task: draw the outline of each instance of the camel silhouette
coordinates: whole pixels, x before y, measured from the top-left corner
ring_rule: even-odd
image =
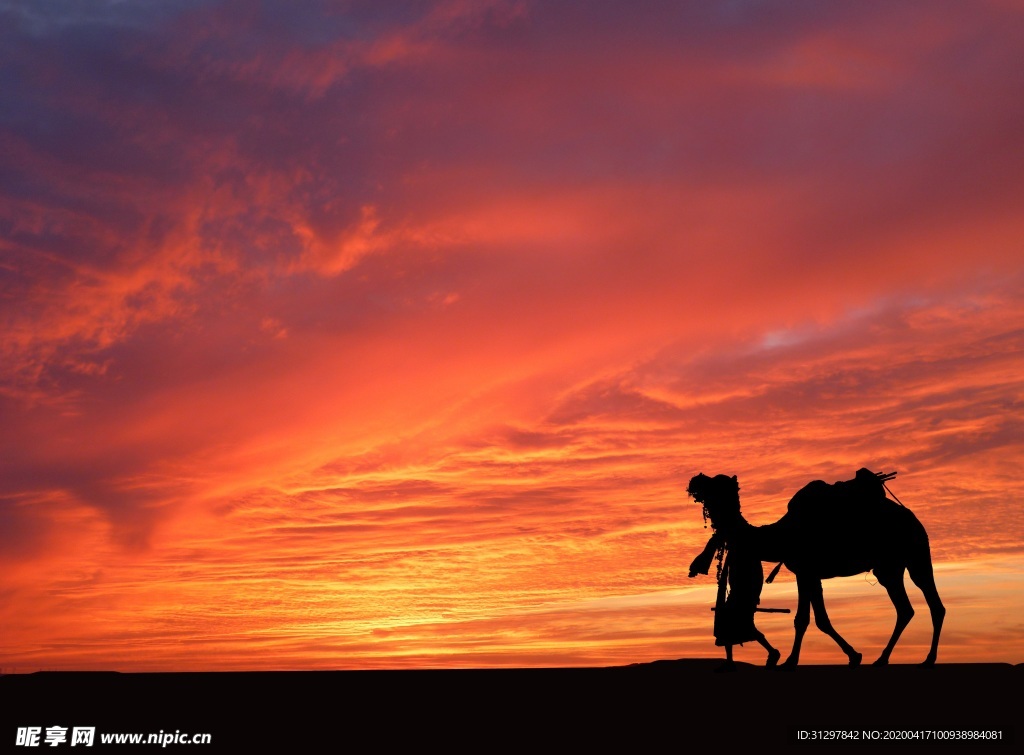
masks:
[[[861,468],[853,480],[831,484],[817,480],[806,485],[789,502],[787,513],[775,523],[759,526],[750,525],[740,513],[738,478],[720,474],[712,478],[700,473],[691,479],[686,492],[704,507],[705,520],[710,519],[715,532],[704,554],[714,543],[740,542],[762,561],[783,563],[796,577],[799,601],[794,621],[795,635],[792,651],[783,665],[791,668],[798,664],[801,646],[813,606],[816,626],[838,644],[854,666],[863,658],[833,627],[825,609],[821,580],[871,571],[886,590],[896,610],[896,623],[891,637],[875,664],[887,664],[895,645],[914,613],[904,585],[904,571],[921,590],[930,609],[933,631],[930,650],[923,665],[934,665],[945,611],[934,581],[928,536],[922,524],[908,508],[886,497],[883,482],[894,474],[880,475]],[[697,557],[689,574],[706,573],[711,559]]]

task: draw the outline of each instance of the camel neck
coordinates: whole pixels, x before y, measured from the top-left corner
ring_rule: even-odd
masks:
[[[760,560],[767,561],[779,561],[784,559],[787,536],[783,528],[774,523],[761,526],[755,526],[746,521],[742,515],[738,514],[723,521],[714,521],[716,533],[730,546],[748,548],[757,553]]]
[[[745,520],[741,514],[738,513],[722,520],[713,522],[716,530],[719,534],[727,540],[733,537],[742,537],[748,534],[754,528]]]

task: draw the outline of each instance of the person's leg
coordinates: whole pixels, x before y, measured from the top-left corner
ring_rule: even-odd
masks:
[[[767,651],[768,655],[766,665],[768,667],[772,667],[776,666],[782,654],[768,642],[763,633],[759,633],[757,639],[758,643]]]
[[[724,664],[717,669],[721,672],[734,671],[735,669],[735,665],[733,659],[733,647],[730,643],[725,645],[726,656],[726,660]]]

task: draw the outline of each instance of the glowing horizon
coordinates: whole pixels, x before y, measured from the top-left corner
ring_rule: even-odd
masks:
[[[1024,562],[1022,397],[1024,393],[1024,152],[1020,131],[1024,8],[1013,2],[802,9],[788,4],[545,4],[507,0],[246,6],[178,0],[153,6],[0,5],[5,104],[0,115],[0,560],[0,668],[154,670],[608,665],[720,654],[711,633],[712,578],[687,580],[686,568],[708,535],[685,484],[696,472],[737,474],[746,518],[759,525],[780,517],[791,494],[813,479],[849,479],[859,467],[900,472],[890,487],[926,526],[947,618],[938,661],[1024,662],[1020,583]],[[883,591],[851,578],[824,584],[834,623],[872,661],[895,618]],[[906,580],[917,613],[892,659],[903,664],[924,659],[929,619],[919,592]],[[811,627],[801,662],[842,663],[842,653]],[[791,640],[791,618],[757,618],[784,654]],[[784,572],[764,597],[794,609],[791,576]],[[762,663],[760,648],[741,648],[736,660]]]

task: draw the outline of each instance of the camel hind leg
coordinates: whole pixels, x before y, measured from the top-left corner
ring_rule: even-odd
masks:
[[[902,633],[914,615],[914,610],[907,594],[904,583],[904,567],[888,569],[875,569],[874,573],[876,577],[886,590],[896,610],[896,622],[890,639],[874,665],[886,665]]]
[[[929,652],[923,665],[928,666],[934,665],[936,661],[939,639],[944,618],[946,611],[940,599],[935,583],[930,554],[930,552],[910,565],[908,570],[912,581],[922,592],[928,605],[932,619],[933,633]]]

